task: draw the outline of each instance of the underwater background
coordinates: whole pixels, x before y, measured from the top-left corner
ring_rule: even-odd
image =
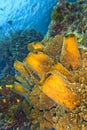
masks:
[[[87,130],[87,0],[5,0],[0,0],[0,130]]]

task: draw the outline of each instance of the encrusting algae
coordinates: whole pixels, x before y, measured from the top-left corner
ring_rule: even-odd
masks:
[[[23,62],[15,61],[14,66],[18,73],[16,76],[16,81],[14,84],[14,91],[18,92],[20,94],[25,97],[26,100],[33,108],[30,115],[29,119],[31,118],[33,122],[38,116],[39,112],[43,111],[42,117],[44,113],[45,114],[47,113],[42,109],[47,109],[50,114],[51,108],[50,110],[51,106],[50,105],[54,105],[54,104],[59,105],[63,108],[61,109],[67,109],[67,107],[69,111],[74,111],[78,109],[80,109],[81,104],[84,96],[80,96],[84,93],[80,90],[82,89],[82,81],[78,81],[80,80],[80,76],[83,75],[84,81],[87,82],[85,75],[87,70],[87,48],[84,49],[84,47],[78,46],[75,35],[73,34],[69,34],[69,35],[65,37],[61,36],[58,35],[53,38],[50,39],[52,40],[47,40],[47,42],[45,38],[41,43],[32,43],[28,45],[28,49],[31,51],[26,57]],[[56,124],[48,120],[49,124],[45,124],[50,127],[49,128],[53,127],[57,130],[59,129],[60,125],[60,120],[59,122],[58,120]],[[38,118],[36,122],[40,122],[40,128],[42,128],[42,130],[45,130],[46,127],[44,127],[39,119]],[[47,100],[49,104],[49,108],[43,108],[45,103],[45,107],[47,107]],[[34,119],[32,114],[33,114],[37,113],[37,117],[35,115]],[[52,110],[53,109],[57,107],[56,106],[53,106]],[[56,115],[51,118],[55,117],[57,118]],[[58,110],[55,110],[55,114],[56,112]],[[85,88],[85,82],[83,85],[84,85]],[[26,103],[24,102],[25,107]],[[25,110],[26,112],[26,107]]]

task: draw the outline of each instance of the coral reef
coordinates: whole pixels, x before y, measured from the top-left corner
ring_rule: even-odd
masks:
[[[51,17],[51,21],[49,27],[49,29],[47,35],[48,37],[57,35],[58,34],[66,34],[73,33],[77,35],[78,41],[79,42],[81,43],[82,39],[83,37],[84,39],[85,32],[87,36],[87,3],[86,5],[85,0],[79,0],[73,3],[71,3],[63,0],[61,1],[54,7]],[[87,47],[87,44],[86,45]]]
[[[5,85],[4,83],[1,87],[0,85],[0,130],[8,130],[12,128],[15,124],[17,121],[17,117],[18,119],[19,114],[16,115],[17,111],[20,110],[22,99],[23,98],[19,95],[13,92],[12,89],[13,85],[11,83],[10,85],[11,81],[9,81],[8,84]]]
[[[31,29],[27,29],[25,30],[18,30],[15,32],[11,32],[10,30],[9,34],[10,34],[7,38],[7,36],[1,38],[0,41],[0,55],[1,53],[0,58],[1,56],[0,63],[0,79],[4,77],[6,76],[4,75],[8,75],[6,74],[13,76],[15,72],[14,73],[13,62],[17,59],[21,61],[23,57],[24,58],[28,53],[27,44],[31,42],[36,41],[38,42],[42,40],[43,39],[43,35],[39,32],[35,31],[37,30]],[[21,54],[21,55],[18,54],[22,53]]]
[[[30,124],[28,121],[29,121],[26,116],[24,110],[23,112],[22,105],[23,97],[19,95],[16,93],[14,93],[12,89],[13,87],[12,81],[9,81],[8,84],[4,84],[1,86],[0,87],[0,130],[14,130],[12,129],[18,130],[16,129],[23,130],[29,130]]]
[[[17,71],[17,73],[15,76],[15,81],[13,87],[13,91],[23,96],[25,99],[23,100],[22,107],[30,123],[30,130],[40,129],[43,130],[57,130],[78,129],[86,130],[87,128],[87,95],[87,90],[86,92],[87,86],[87,48],[78,44],[76,38],[74,34],[70,34],[64,37],[60,35],[56,35],[54,38],[44,39],[40,42],[34,42],[29,44],[28,46],[29,54],[24,58],[23,62],[17,61],[15,61],[14,66]]]

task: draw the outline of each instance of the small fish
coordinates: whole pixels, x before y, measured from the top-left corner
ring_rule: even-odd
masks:
[[[7,85],[6,84],[6,88],[8,88],[12,89],[13,87],[13,85],[11,84]]]
[[[20,99],[16,99],[17,103],[20,103]]]
[[[37,10],[38,6],[37,8],[37,4],[36,4],[32,6],[31,11],[33,13]]]
[[[3,103],[6,103],[8,101],[5,99],[6,98],[2,99]]]
[[[1,8],[0,9],[2,11],[5,9]]]
[[[12,19],[11,21],[10,19],[8,22],[9,25],[12,25],[13,23]]]
[[[2,86],[0,86],[0,90],[2,90]]]

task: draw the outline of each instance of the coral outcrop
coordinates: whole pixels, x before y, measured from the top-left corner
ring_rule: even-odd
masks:
[[[44,39],[40,42],[34,42],[28,45],[28,48],[30,52],[25,58],[23,62],[17,61],[15,61],[14,66],[17,71],[16,77],[15,75],[16,80],[14,83],[14,91],[21,95],[25,98],[23,102],[22,106],[30,122],[30,129],[32,130],[36,129],[47,130],[65,130],[69,129],[73,130],[82,129],[86,130],[87,128],[87,107],[86,109],[87,103],[86,99],[87,95],[87,90],[86,92],[87,86],[87,48],[84,47],[80,45],[78,45],[76,38],[74,34],[70,34],[64,37],[60,35],[57,35],[53,38],[48,39]]]
[[[47,35],[48,37],[52,36],[51,37],[56,35],[59,34],[66,34],[73,33],[77,35],[78,41],[79,42],[81,43],[82,39],[84,39],[84,35],[86,35],[87,38],[87,4],[85,0],[78,0],[75,2],[69,2],[62,0],[60,0],[60,1],[54,8],[52,12],[50,26],[49,24],[49,29]],[[87,46],[86,42],[85,40],[84,45],[86,45]]]

